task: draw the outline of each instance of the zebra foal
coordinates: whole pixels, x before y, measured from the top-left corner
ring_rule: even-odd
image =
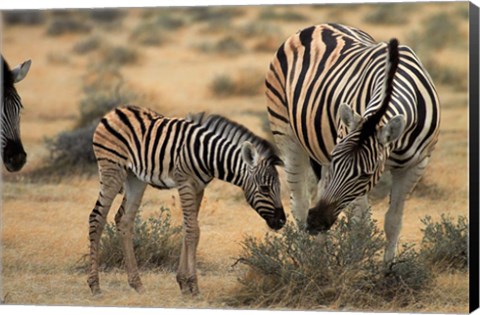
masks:
[[[185,119],[164,117],[150,110],[132,106],[113,109],[100,122],[94,133],[93,146],[99,169],[100,190],[97,202],[89,217],[89,229],[91,266],[88,282],[93,294],[100,294],[98,267],[98,245],[113,199],[124,187],[124,195],[122,203],[115,217],[115,222],[121,237],[129,283],[137,292],[142,292],[143,288],[133,250],[132,236],[134,219],[146,187],[150,185],[160,189],[178,188],[183,215],[184,237],[176,279],[183,293],[198,294],[196,270],[196,251],[200,234],[197,218],[205,187],[214,178],[224,180],[242,188],[247,201],[267,223],[269,227],[275,230],[282,228],[286,220],[280,197],[280,185],[276,166],[282,163],[270,143],[256,136],[244,127],[218,115],[197,114]]]
[[[19,95],[14,85],[25,78],[29,70],[31,64],[30,60],[26,61],[12,69],[9,66],[3,56],[1,56],[3,67],[1,80],[2,84],[1,123],[1,140],[2,160],[5,167],[9,172],[14,172],[18,171],[25,165],[27,155],[23,147],[20,135],[20,112],[23,106]]]
[[[368,208],[367,194],[377,182],[384,171],[390,169],[392,176],[392,187],[390,197],[390,205],[385,217],[385,228],[387,243],[384,257],[385,261],[391,261],[394,257],[401,226],[405,199],[414,187],[424,171],[438,138],[440,119],[439,100],[431,78],[413,51],[407,46],[399,46],[398,41],[394,39],[387,43],[378,43],[368,34],[358,29],[337,24],[322,24],[304,29],[287,39],[277,52],[270,66],[266,79],[268,112],[271,129],[284,161],[291,198],[292,211],[298,220],[310,233],[315,234],[329,229],[346,206],[353,205],[363,210]]]

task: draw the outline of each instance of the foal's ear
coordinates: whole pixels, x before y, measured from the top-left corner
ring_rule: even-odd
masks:
[[[381,144],[385,145],[396,140],[400,137],[403,132],[405,128],[405,119],[403,115],[397,115],[391,119],[387,124],[380,129],[377,135],[378,140]]]
[[[348,104],[344,103],[342,103],[339,108],[340,116],[340,118],[343,123],[347,128],[348,133],[349,132],[357,127],[363,120],[362,116],[361,116],[352,109]]]
[[[244,161],[249,165],[251,166],[255,166],[257,164],[258,160],[258,153],[254,145],[247,141],[245,141],[242,145],[241,149],[241,153]]]
[[[31,60],[28,60],[17,66],[13,69],[12,68],[12,73],[14,81],[14,83],[18,83],[19,82],[25,78],[30,68],[31,64]]]

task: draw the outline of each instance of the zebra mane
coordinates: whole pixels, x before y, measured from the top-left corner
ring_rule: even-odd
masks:
[[[399,62],[399,51],[398,47],[399,43],[397,39],[394,38],[389,41],[387,48],[387,60],[385,70],[384,85],[382,88],[382,92],[383,98],[381,104],[377,110],[371,115],[367,117],[362,126],[362,129],[360,135],[360,143],[361,143],[375,132],[377,124],[379,123],[387,111],[390,102],[392,97],[393,89],[393,81]]]
[[[229,119],[223,116],[215,114],[207,114],[204,112],[193,114],[188,114],[186,118],[187,120],[203,126],[208,130],[212,131],[226,139],[227,139],[237,144],[241,144],[246,141],[252,143],[255,147],[259,155],[265,159],[269,160],[272,165],[283,165],[283,164],[276,151],[275,147],[268,141],[256,135],[244,126]]]

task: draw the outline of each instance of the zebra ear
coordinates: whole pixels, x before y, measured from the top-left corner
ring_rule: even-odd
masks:
[[[246,141],[242,144],[241,151],[243,159],[247,164],[251,166],[255,166],[257,163],[258,158],[258,154],[256,149],[254,145],[247,141]]]
[[[349,106],[345,103],[342,103],[339,108],[340,116],[340,118],[343,123],[347,128],[348,132],[354,129],[362,122],[363,118],[357,113]]]
[[[396,140],[400,137],[403,132],[405,128],[405,119],[403,115],[397,115],[391,119],[388,123],[379,130],[377,137],[379,141],[382,145],[385,145]]]
[[[13,69],[12,70],[12,74],[14,79],[14,83],[15,83],[19,82],[25,78],[30,68],[31,62],[31,60],[28,60],[17,66]]]

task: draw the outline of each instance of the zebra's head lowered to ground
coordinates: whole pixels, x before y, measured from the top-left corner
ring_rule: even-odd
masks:
[[[246,162],[247,166],[245,181],[243,187],[246,199],[250,206],[256,210],[259,214],[267,223],[270,228],[277,230],[283,227],[286,222],[286,218],[281,200],[280,185],[279,176],[275,166],[284,164],[276,154],[267,155],[267,156],[260,154],[252,143],[247,141],[242,144],[241,152],[242,154],[242,159]]]
[[[405,118],[401,115],[387,115],[387,111],[393,92],[393,81],[399,61],[398,43],[394,38],[388,45],[388,53],[380,105],[374,112],[366,113],[362,116],[355,112],[348,104],[341,104],[338,111],[341,122],[346,130],[346,134],[337,144],[333,150],[329,167],[324,180],[324,189],[319,197],[317,204],[308,211],[306,231],[313,234],[328,230],[336,220],[341,211],[355,199],[368,193],[378,181],[385,168],[385,163],[392,149],[392,145],[402,134],[405,128]]]
[[[26,61],[12,69],[9,66],[2,55],[3,70],[2,73],[2,89],[1,130],[1,138],[2,160],[7,170],[11,172],[19,171],[23,167],[26,162],[26,153],[23,147],[20,136],[20,113],[22,106],[21,99],[14,84],[24,79],[28,72],[31,64],[30,60]]]

